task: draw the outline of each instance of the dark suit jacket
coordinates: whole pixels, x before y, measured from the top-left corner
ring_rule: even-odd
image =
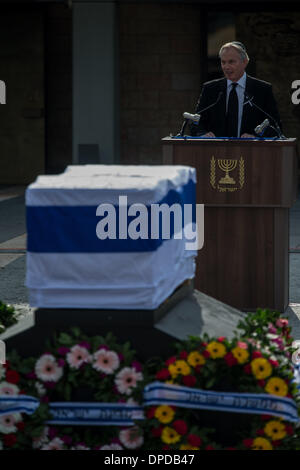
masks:
[[[218,137],[226,137],[226,125],[225,121],[227,82],[226,78],[223,78],[204,83],[201,95],[197,104],[196,113],[198,113],[203,109],[216,101],[220,92],[223,92],[219,101],[216,105],[202,114],[199,125],[190,125],[191,135],[201,135],[211,131]],[[247,75],[246,82],[245,96],[253,98],[253,102],[273,117],[281,127],[280,119],[275,100],[272,91],[272,85],[266,82]],[[248,103],[244,105],[241,125],[240,136],[244,133],[254,134],[254,128],[265,120],[267,116],[256,108]],[[274,136],[277,134],[269,128],[265,131],[264,136]],[[244,103],[248,102],[245,97]],[[274,123],[270,121],[272,126]]]

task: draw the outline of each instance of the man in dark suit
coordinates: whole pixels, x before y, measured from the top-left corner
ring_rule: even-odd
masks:
[[[198,125],[191,125],[191,134],[194,135],[210,137],[255,137],[254,128],[263,122],[268,116],[263,112],[256,108],[254,104],[258,106],[272,117],[277,123],[281,127],[277,106],[272,91],[272,84],[252,77],[246,74],[245,70],[249,61],[249,57],[243,44],[235,41],[226,44],[221,47],[219,54],[222,69],[225,77],[223,78],[204,83],[201,95],[197,105],[196,112],[201,114],[201,118]],[[264,136],[276,136],[276,132],[269,127],[265,131]],[[217,100],[217,103],[208,110],[201,113],[202,109],[214,104]],[[271,126],[274,126],[274,122],[269,118]]]

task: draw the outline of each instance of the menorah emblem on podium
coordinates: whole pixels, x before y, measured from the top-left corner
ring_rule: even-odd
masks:
[[[227,159],[218,159],[218,165],[221,170],[225,171],[225,176],[220,179],[218,183],[225,184],[236,184],[236,182],[233,178],[229,176],[229,172],[234,170],[236,168],[237,164],[237,160]]]
[[[242,155],[239,160],[235,159],[216,159],[213,155],[210,162],[210,183],[213,189],[222,192],[234,192],[242,189],[244,185],[245,181],[245,163]],[[236,182],[234,178],[229,175],[229,173],[236,169],[238,165],[238,173],[235,177],[237,178],[238,182]],[[225,172],[225,176],[224,176],[218,180],[217,177],[217,169],[221,170]]]

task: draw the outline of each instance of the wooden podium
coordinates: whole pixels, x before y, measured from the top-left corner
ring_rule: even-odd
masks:
[[[163,164],[188,165],[197,168],[197,203],[205,204],[204,215],[204,247],[198,252],[195,287],[206,294],[242,310],[252,311],[259,307],[275,309],[282,312],[287,308],[289,301],[289,209],[297,199],[297,172],[296,139],[275,140],[248,140],[177,138],[163,138]]]

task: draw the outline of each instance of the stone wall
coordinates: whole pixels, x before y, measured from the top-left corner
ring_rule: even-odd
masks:
[[[273,83],[273,89],[279,108],[281,118],[283,125],[283,131],[286,136],[300,138],[300,105],[297,106],[291,103],[291,93],[292,95],[291,83],[295,80],[300,80],[300,12],[288,12],[248,13],[241,13],[237,15],[236,27],[237,29],[237,39],[243,42],[247,47],[250,56],[250,60],[254,62],[254,68],[256,77]]]
[[[119,30],[120,74],[121,140],[121,163],[161,163],[161,138],[172,133],[176,133],[180,130],[182,123],[182,113],[186,111],[193,112],[199,93],[202,80],[200,61],[202,47],[200,33],[200,7],[196,4],[121,4],[119,11]]]

